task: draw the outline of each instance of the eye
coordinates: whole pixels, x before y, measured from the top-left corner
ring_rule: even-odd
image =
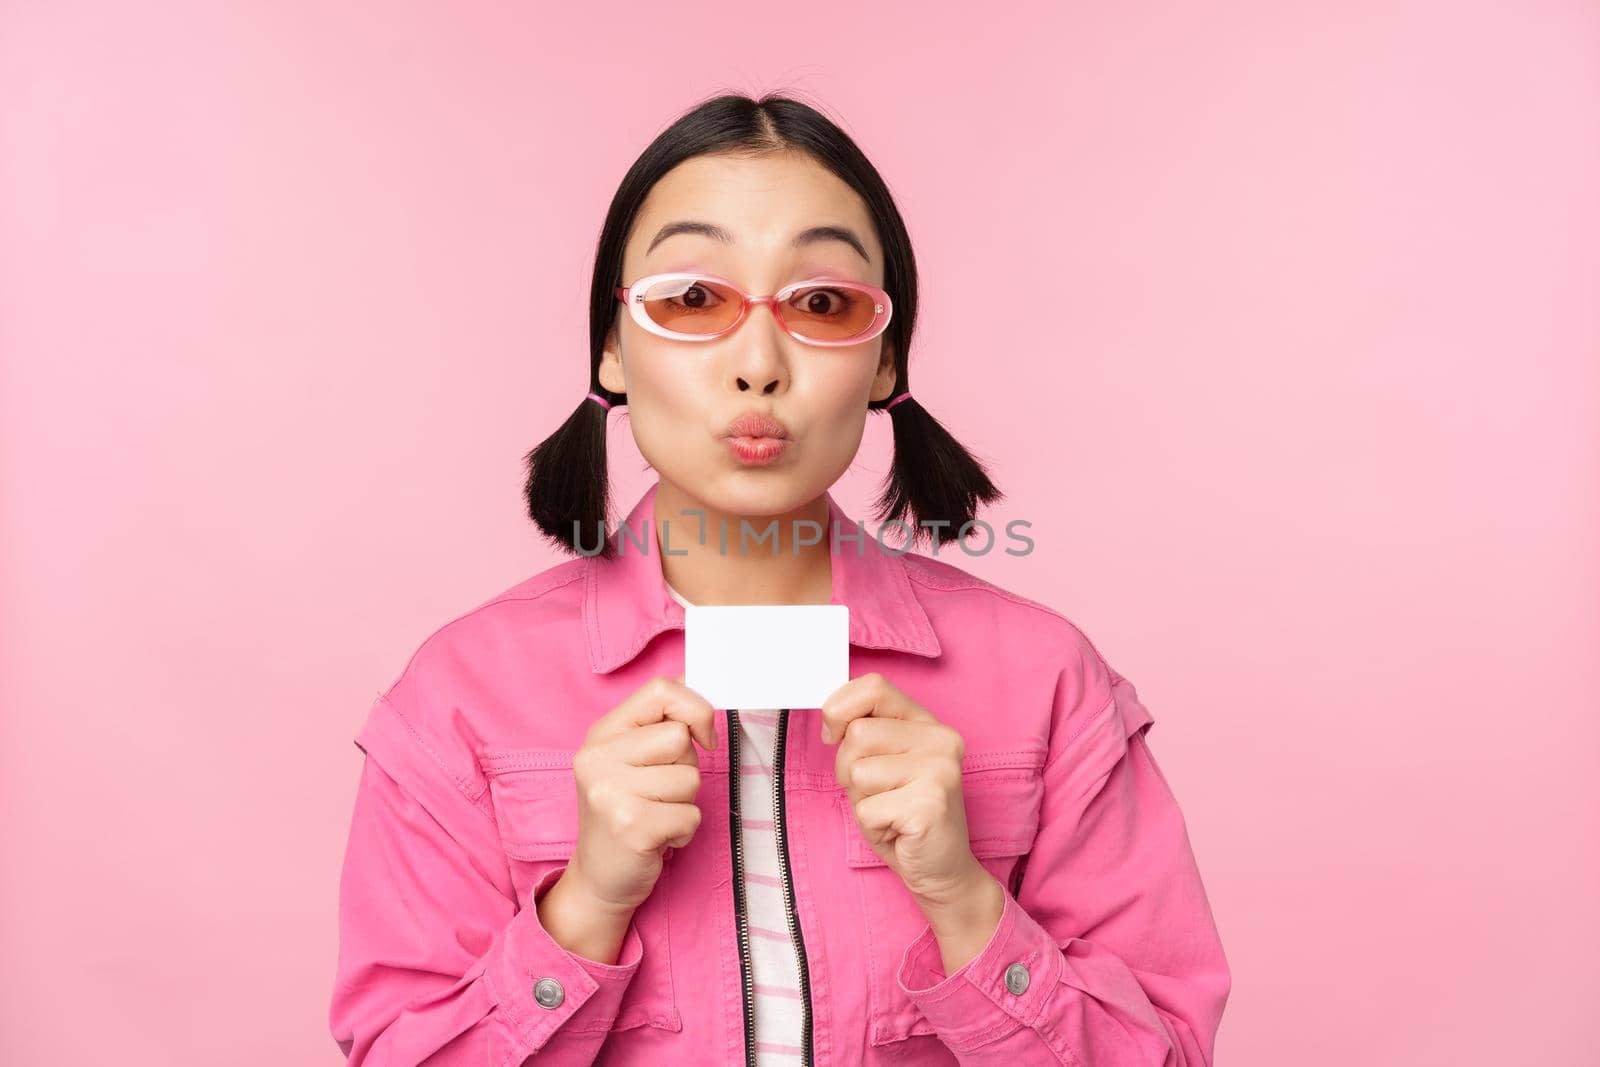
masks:
[[[708,309],[715,306],[719,299],[711,289],[699,283],[692,284],[680,294],[667,298],[669,303],[673,304],[677,309],[687,311]]]
[[[839,317],[848,313],[852,303],[857,299],[857,294],[851,290],[820,286],[803,288],[790,298],[789,305],[808,317],[821,318]]]

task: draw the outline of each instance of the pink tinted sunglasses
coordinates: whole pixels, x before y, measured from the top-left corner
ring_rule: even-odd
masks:
[[[683,341],[711,341],[737,330],[755,304],[769,304],[783,332],[798,341],[815,346],[838,347],[857,345],[876,337],[888,326],[892,312],[891,300],[885,290],[860,282],[821,278],[795,282],[768,296],[754,296],[727,279],[708,274],[681,272],[646,276],[614,291],[640,327],[658,336]]]

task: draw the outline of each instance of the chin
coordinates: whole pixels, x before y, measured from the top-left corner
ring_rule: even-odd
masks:
[[[701,501],[708,510],[754,519],[780,516],[804,507],[828,488],[799,470],[770,467],[743,469],[720,469],[715,472],[683,472],[684,482],[670,475],[663,476],[682,488],[683,495]]]

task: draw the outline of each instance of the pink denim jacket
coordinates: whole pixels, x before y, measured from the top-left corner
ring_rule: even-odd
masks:
[[[849,605],[850,677],[878,671],[964,737],[963,793],[972,852],[1006,889],[1004,911],[987,948],[946,977],[936,939],[906,887],[866,843],[835,774],[835,748],[822,742],[816,709],[785,711],[780,778],[794,916],[801,933],[807,1064],[955,1064],[1195,1067],[1207,1066],[1232,980],[1180,810],[1144,736],[1153,716],[1077,627],[1061,614],[926,555],[887,551],[828,496],[834,528],[833,602]],[[355,742],[365,754],[339,889],[339,953],[329,1019],[333,1036],[351,1065],[755,1064],[736,902],[726,712],[718,711],[718,748],[699,752],[701,824],[689,845],[669,851],[654,892],[636,911],[614,965],[568,953],[542,929],[533,900],[562,874],[576,844],[577,797],[571,761],[589,725],[650,678],[683,670],[683,608],[667,593],[653,521],[654,484],[628,515],[618,558],[580,557],[558,563],[444,625],[424,641],[391,687],[375,699]]]

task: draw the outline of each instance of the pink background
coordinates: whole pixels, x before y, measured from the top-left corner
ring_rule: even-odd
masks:
[[[8,1064],[334,1064],[327,1026],[338,871],[360,758],[351,741],[371,699],[435,626],[554,561],[520,511],[521,458],[584,394],[587,270],[604,209],[626,165],[677,112],[716,90],[793,90],[840,118],[887,177],[909,221],[926,287],[912,381],[919,398],[992,466],[1008,498],[989,518],[1032,520],[1037,552],[956,562],[1063,610],[1133,679],[1156,716],[1153,744],[1184,806],[1236,980],[1217,1046],[1228,1067],[1597,1062],[1600,989],[1600,796],[1600,316],[1600,18],[1593,3],[1369,3],[1154,5],[750,5],[82,4],[6,3],[0,43],[0,553],[3,1056]],[[888,458],[887,421],[877,419],[839,499],[861,519]],[[630,505],[648,478],[623,424],[613,424],[618,505]],[[1010,318],[990,323],[977,310],[999,288]]]

